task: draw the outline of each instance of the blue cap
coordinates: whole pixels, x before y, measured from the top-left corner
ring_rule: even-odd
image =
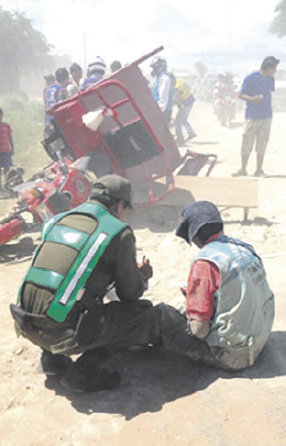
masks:
[[[201,227],[209,223],[223,223],[221,218],[220,213],[216,206],[212,203],[208,201],[198,201],[194,203],[185,207],[182,212],[182,220],[176,231],[176,235],[182,238],[191,244],[191,242]]]

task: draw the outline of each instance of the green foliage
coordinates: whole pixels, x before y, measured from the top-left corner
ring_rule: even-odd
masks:
[[[44,35],[40,32],[33,28],[31,20],[25,17],[24,13],[17,11],[5,11],[0,6],[0,59],[1,63],[0,78],[0,86],[1,92],[11,92],[17,90],[19,85],[19,79],[23,70],[36,70],[45,67],[50,63],[49,56],[50,45],[48,44]]]
[[[29,101],[24,94],[15,93],[1,98],[0,105],[4,112],[4,116],[3,121],[9,123],[12,127],[15,150],[15,154],[13,158],[14,165],[21,166],[25,169],[25,179],[48,163],[48,158],[41,143],[43,138],[44,122],[44,111],[42,101]]]
[[[270,32],[275,33],[278,37],[282,37],[286,35],[286,0],[281,0],[277,5],[275,9],[276,15],[272,22],[270,26]]]
[[[194,66],[198,72],[199,75],[202,79],[205,76],[208,70],[208,69],[203,63],[198,61],[194,63]]]

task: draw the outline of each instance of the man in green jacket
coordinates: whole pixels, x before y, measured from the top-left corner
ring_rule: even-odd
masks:
[[[148,279],[152,276],[152,268],[147,258],[139,265],[136,260],[135,238],[131,228],[124,222],[131,204],[131,185],[127,179],[112,174],[99,178],[94,185],[89,201],[70,211],[57,215],[44,226],[41,245],[35,251],[31,265],[19,291],[17,305],[11,305],[11,313],[15,320],[17,332],[42,348],[41,363],[44,373],[61,377],[61,383],[66,389],[77,392],[94,391],[113,388],[121,380],[118,372],[105,369],[102,365],[110,356],[113,351],[133,345],[146,345],[157,342],[159,335],[159,325],[156,313],[151,303],[146,300],[139,300],[147,286]],[[119,299],[108,303],[103,303],[103,299],[110,288],[114,288]],[[74,361],[69,357],[74,354],[82,354]]]

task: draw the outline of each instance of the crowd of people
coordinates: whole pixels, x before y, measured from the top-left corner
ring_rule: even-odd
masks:
[[[151,76],[155,79],[151,88],[153,96],[163,113],[166,122],[169,126],[171,120],[173,109],[177,108],[174,124],[176,133],[176,140],[179,145],[196,136],[195,132],[188,121],[189,115],[194,103],[195,99],[190,87],[186,81],[180,78],[176,79],[173,73],[168,72],[166,59],[159,57],[155,57],[151,63]],[[74,95],[75,94],[88,88],[104,78],[107,71],[107,67],[103,59],[98,56],[94,61],[88,65],[86,77],[83,77],[83,71],[79,64],[73,63],[68,71],[65,67],[57,69],[54,75],[50,74],[45,76],[46,86],[43,92],[43,97],[46,111],[56,103]],[[121,61],[115,60],[110,65],[110,72],[112,73],[122,68]],[[49,123],[51,119],[50,115],[46,113],[45,123]],[[187,134],[185,139],[183,133],[183,128],[185,128]]]
[[[183,290],[186,297],[185,312],[181,313],[171,306],[163,304],[153,305],[149,300],[138,300],[148,288],[148,281],[154,273],[149,259],[144,257],[137,263],[134,233],[125,220],[132,205],[132,191],[130,181],[118,175],[110,174],[97,179],[87,202],[75,208],[57,215],[44,225],[41,243],[34,253],[31,264],[19,290],[17,304],[10,306],[17,332],[41,348],[41,366],[45,374],[58,376],[63,387],[69,391],[88,392],[113,388],[119,384],[121,375],[106,364],[113,355],[132,346],[156,346],[165,350],[179,352],[206,365],[232,371],[252,366],[268,341],[274,318],[274,296],[268,284],[262,260],[250,244],[224,234],[224,223],[216,206],[208,201],[199,201],[184,207],[176,235],[190,244],[194,243],[199,249],[198,254],[192,259],[186,289]],[[247,161],[256,138],[257,164],[257,175],[261,174],[263,158],[269,136],[272,113],[271,94],[274,88],[274,76],[279,60],[270,55],[262,63],[260,71],[247,77],[243,83],[239,97],[246,101],[246,122],[242,148],[242,170],[237,175],[245,175]],[[170,123],[173,106],[179,107],[174,122],[178,141],[184,141],[182,127],[187,133],[187,138],[195,137],[195,132],[187,121],[195,99],[189,86],[183,79],[177,79],[168,72],[166,60],[157,56],[150,62],[154,79],[151,91],[163,114],[166,124]],[[88,68],[87,77],[82,80],[82,71],[76,63],[69,70],[61,68],[45,79],[48,84],[44,94],[48,104],[70,96],[102,79],[106,68],[104,61],[98,57]],[[116,290],[117,301],[105,302],[110,289]],[[121,69],[117,60],[112,69]]]
[[[132,346],[153,346],[169,351],[179,352],[206,365],[228,370],[239,370],[253,365],[269,338],[274,318],[274,296],[268,285],[262,260],[251,245],[225,235],[221,215],[213,202],[199,201],[185,207],[176,234],[190,244],[195,243],[199,249],[197,256],[192,260],[186,290],[186,311],[181,313],[171,306],[162,303],[155,306],[148,300],[139,299],[148,287],[148,280],[154,275],[149,259],[143,256],[142,261],[137,264],[134,232],[125,222],[132,203],[131,183],[126,179],[112,173],[97,179],[87,203],[81,205],[50,220],[43,228],[41,245],[36,249],[30,266],[19,291],[17,305],[11,304],[11,312],[16,324],[16,331],[41,348],[41,366],[45,375],[56,375],[66,390],[76,392],[90,392],[111,389],[120,383],[120,375],[109,363],[109,359]],[[116,292],[117,300],[109,301],[105,299],[111,288]],[[72,355],[79,355],[74,361]]]

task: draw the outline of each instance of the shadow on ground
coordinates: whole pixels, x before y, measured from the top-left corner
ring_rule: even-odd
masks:
[[[251,368],[236,372],[228,372],[210,368],[195,363],[186,357],[178,354],[172,354],[150,348],[127,353],[118,360],[117,367],[122,377],[122,381],[119,387],[111,391],[102,391],[95,393],[76,395],[65,392],[55,378],[49,377],[46,381],[46,386],[60,395],[67,397],[77,411],[87,414],[98,413],[121,414],[127,419],[131,419],[144,412],[155,412],[160,411],[164,404],[205,389],[219,378],[226,379],[240,378],[245,379],[265,379],[286,375],[285,349],[286,345],[286,332],[273,332],[268,343],[255,365]]]
[[[176,229],[181,219],[181,213],[184,206],[173,206],[161,204],[157,204],[144,209],[138,210],[128,217],[128,222],[134,230],[147,228],[154,232],[158,232],[163,233],[173,231]],[[263,217],[255,217],[252,219],[243,219],[243,213],[240,220],[234,219],[228,221],[228,215],[224,220],[225,225],[239,224],[247,226],[263,226],[270,227],[278,223],[267,219]],[[191,200],[186,202],[186,205],[194,202]],[[223,212],[228,209],[223,208],[220,212]]]
[[[6,244],[0,246],[0,263],[13,262],[17,261],[17,263],[27,257],[31,257],[36,247],[31,237],[24,237],[18,241]]]

